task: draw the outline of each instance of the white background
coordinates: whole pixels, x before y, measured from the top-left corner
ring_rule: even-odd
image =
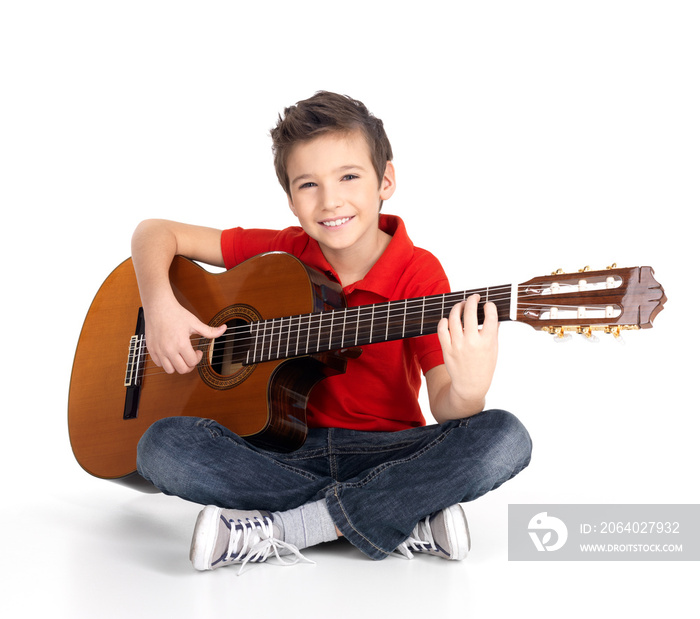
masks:
[[[208,616],[223,612],[245,616],[405,615],[496,616],[692,616],[698,572],[697,562],[516,563],[507,561],[507,507],[509,503],[699,503],[696,314],[698,308],[696,235],[700,164],[699,9],[693,1],[513,1],[197,2],[25,1],[0,4],[0,202],[3,214],[2,317],[6,332],[3,361],[2,506],[2,611],[18,617],[42,611],[57,617]],[[203,575],[193,571],[186,556],[197,507],[169,497],[142,495],[86,475],[71,456],[66,423],[67,390],[74,348],[89,303],[107,273],[129,254],[130,233],[142,218],[163,217],[212,226],[286,226],[294,223],[272,169],[268,132],[282,108],[322,88],[352,95],[383,119],[394,147],[399,189],[384,210],[404,217],[414,242],[440,257],[456,289],[520,281],[561,268],[652,265],[670,300],[652,330],[629,334],[623,347],[608,337],[595,346],[578,339],[562,346],[522,324],[502,324],[500,365],[487,404],[516,412],[534,436],[533,464],[515,480],[468,506],[474,548],[468,561],[457,564],[423,558],[372,563],[344,544],[308,551],[318,565],[284,569],[260,565],[238,578],[229,569]]]

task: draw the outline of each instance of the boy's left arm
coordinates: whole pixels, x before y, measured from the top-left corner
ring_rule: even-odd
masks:
[[[425,374],[431,411],[437,422],[442,423],[448,420],[468,417],[481,412],[484,408],[486,394],[491,384],[496,365],[498,349],[498,316],[496,306],[492,303],[485,303],[484,308],[484,321],[480,330],[477,319],[477,308],[480,295],[472,295],[463,303],[458,304],[452,309],[448,318],[443,318],[438,325],[438,334],[444,357],[444,364],[431,369]]]

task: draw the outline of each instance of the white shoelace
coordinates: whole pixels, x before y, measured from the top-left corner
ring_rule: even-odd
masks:
[[[418,523],[407,539],[396,548],[394,552],[408,559],[413,559],[414,556],[412,551],[421,552],[428,550],[438,550],[435,543],[429,521],[431,516],[427,516],[426,518]]]
[[[238,573],[239,576],[249,562],[264,562],[274,554],[280,565],[290,566],[302,561],[310,563],[315,563],[303,556],[297,547],[282,540],[275,538],[272,520],[269,516],[261,520],[256,517],[244,522],[239,520],[237,524],[233,526],[230,537],[227,556],[229,560],[241,561],[242,565]],[[285,550],[296,558],[286,560],[280,554],[280,550]]]

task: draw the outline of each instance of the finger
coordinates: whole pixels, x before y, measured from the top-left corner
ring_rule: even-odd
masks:
[[[213,339],[222,336],[225,332],[227,328],[226,324],[223,324],[216,327],[213,327],[197,320],[190,326],[190,334],[196,334],[209,339]]]
[[[202,351],[191,349],[177,359],[176,371],[180,374],[185,374],[190,372],[196,368],[203,355]]]
[[[453,338],[454,337],[463,332],[462,312],[467,310],[466,309],[467,302],[460,302],[451,309],[448,319],[449,323],[449,330]]]
[[[496,332],[499,326],[498,313],[496,305],[492,302],[488,302],[484,304],[484,319],[482,333],[489,334]]]
[[[202,356],[202,350],[195,350],[189,342],[187,343],[180,352],[178,357],[175,358],[176,370],[180,373],[186,373],[193,369],[199,362]]]
[[[163,357],[161,360],[161,366],[164,371],[168,374],[172,374],[175,373],[176,369],[167,357]]]
[[[443,350],[449,350],[451,345],[451,341],[449,327],[449,323],[448,318],[443,317],[439,320],[437,328],[437,332],[439,341]]]
[[[157,367],[163,367],[163,365],[158,355],[154,352],[149,349],[147,349],[149,353],[152,360]]]
[[[200,362],[204,353],[201,349],[196,348],[191,340],[180,352],[181,359],[184,364],[177,364],[176,368],[179,373],[187,373],[196,367]],[[225,324],[213,327],[198,320],[191,329],[192,333],[208,339],[214,339],[223,335],[227,329],[227,325]]]
[[[463,315],[464,329],[464,333],[470,335],[478,331],[478,321],[477,314],[478,304],[480,300],[480,294],[474,294],[469,296],[464,304]]]
[[[204,337],[212,339],[219,337],[224,334],[227,328],[226,324],[218,325],[220,326],[214,327],[210,326],[203,323],[200,323],[198,328],[195,332]]]

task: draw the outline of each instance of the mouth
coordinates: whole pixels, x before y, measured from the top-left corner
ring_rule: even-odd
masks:
[[[354,217],[343,217],[339,218],[326,220],[319,222],[322,225],[327,228],[333,228],[342,226],[351,220]]]

